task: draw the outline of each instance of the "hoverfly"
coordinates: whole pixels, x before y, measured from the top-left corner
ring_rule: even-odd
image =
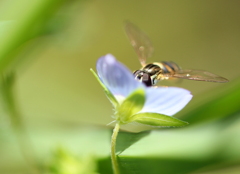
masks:
[[[130,42],[138,56],[140,62],[142,66],[143,67],[139,70],[134,71],[133,74],[135,78],[143,83],[147,86],[151,86],[156,85],[157,82],[166,79],[172,78],[176,78],[192,80],[200,81],[215,82],[223,83],[228,82],[228,80],[220,76],[211,73],[206,71],[189,69],[190,70],[182,69],[175,63],[170,61],[168,61],[156,62],[147,64],[146,62],[147,58],[151,57],[153,52],[153,47],[150,40],[146,34],[139,29],[133,24],[129,22],[127,22],[125,26],[125,31],[127,35]]]

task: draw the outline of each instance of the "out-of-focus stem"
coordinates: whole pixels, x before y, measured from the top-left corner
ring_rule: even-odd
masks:
[[[111,140],[111,157],[113,170],[114,174],[120,174],[119,169],[118,163],[115,151],[116,143],[117,136],[120,128],[120,124],[117,122],[113,131],[112,137]]]
[[[21,118],[21,115],[17,107],[16,102],[14,96],[14,89],[13,91],[14,83],[14,74],[10,74],[7,76],[2,77],[0,85],[1,95],[1,97],[4,109],[9,117],[12,127],[13,130],[16,135],[17,141],[19,145],[19,147],[23,156],[30,168],[32,174],[33,173],[39,173],[35,160],[33,156],[33,149],[31,144],[27,136],[24,125]]]

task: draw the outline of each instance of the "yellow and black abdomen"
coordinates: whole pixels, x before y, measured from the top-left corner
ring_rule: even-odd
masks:
[[[170,61],[169,62],[165,61],[164,61],[160,62],[156,62],[148,64],[142,68],[142,70],[151,75],[164,74],[175,74],[173,73],[182,69],[175,63]]]
[[[174,62],[170,61],[163,61],[159,63],[155,63],[160,65],[159,66],[163,69],[162,70],[163,74],[173,74],[178,71],[182,69]]]

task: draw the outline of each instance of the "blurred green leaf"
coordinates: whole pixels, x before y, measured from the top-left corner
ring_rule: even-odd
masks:
[[[53,14],[60,6],[65,0],[33,0],[35,1],[27,0],[23,0],[19,1],[15,1],[15,3],[12,3],[11,9],[5,12],[2,16],[13,21],[11,27],[8,27],[7,33],[6,30],[1,38],[0,43],[0,72],[2,72],[8,68],[15,59],[15,55],[19,47],[29,40],[41,33],[42,30],[44,30],[46,23],[50,18]]]
[[[236,79],[235,81],[231,82],[229,82],[229,84],[224,86],[221,90],[217,90],[218,94],[216,97],[210,99],[210,100],[206,101],[201,105],[196,108],[190,112],[184,115],[182,118],[187,121],[191,124],[198,123],[198,124],[204,122],[212,121],[229,117],[234,114],[240,111],[239,102],[240,104],[240,79]],[[210,91],[210,93],[212,92],[214,91]]]
[[[13,21],[0,21],[0,36],[1,38],[4,37],[4,36],[8,31],[14,23]]]
[[[160,114],[156,113],[138,113],[140,114],[136,114],[131,117],[131,120],[139,123],[151,126],[158,127],[180,127],[188,125],[188,123],[186,122],[173,117]]]

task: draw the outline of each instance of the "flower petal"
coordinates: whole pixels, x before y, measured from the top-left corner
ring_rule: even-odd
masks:
[[[142,87],[144,89],[144,85],[136,80],[135,80],[133,75],[124,65],[117,61],[113,55],[109,54],[98,59],[97,64],[97,69],[98,75],[101,80],[117,99],[117,100],[120,98],[124,99],[126,97],[138,88]]]
[[[161,87],[155,88],[151,87],[153,88],[147,88],[146,91],[146,102],[143,108],[139,113],[149,112],[153,113],[157,113],[166,115],[171,116],[173,115],[182,109],[183,109],[186,104],[190,101],[192,97],[191,93],[187,90],[182,88],[172,87]]]

